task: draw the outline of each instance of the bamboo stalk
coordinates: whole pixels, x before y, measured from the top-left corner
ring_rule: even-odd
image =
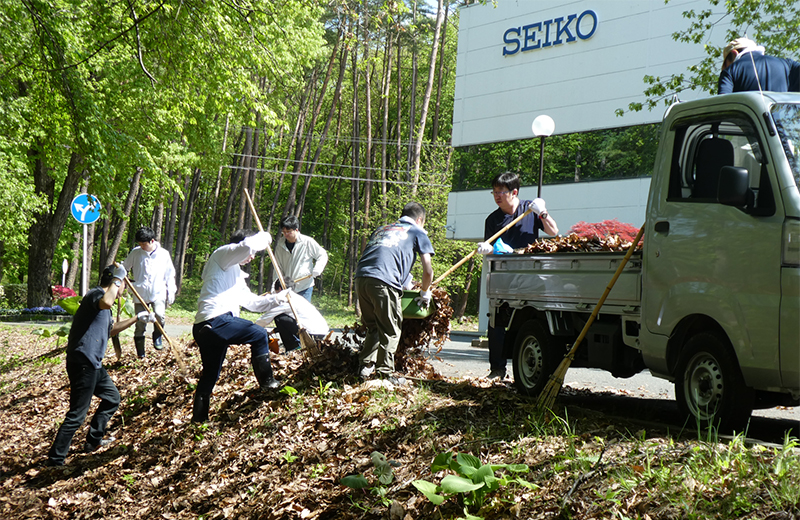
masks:
[[[636,248],[644,232],[645,225],[643,224],[600,299],[596,305],[578,337],[565,357],[550,377],[548,382],[543,389],[537,401],[538,406],[541,410],[552,408],[556,398],[563,384],[565,375],[575,356],[577,349],[588,332],[589,328],[596,318],[608,295],[615,284]]]

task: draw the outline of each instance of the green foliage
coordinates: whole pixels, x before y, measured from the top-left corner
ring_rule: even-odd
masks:
[[[373,466],[373,471],[378,481],[378,485],[371,485],[369,481],[363,474],[351,475],[346,476],[341,479],[341,484],[354,489],[369,489],[370,494],[377,496],[379,500],[384,506],[388,506],[391,502],[387,496],[387,487],[394,479],[393,461],[389,461],[381,452],[373,451],[370,456]]]
[[[435,505],[439,506],[445,502],[448,497],[457,497],[464,505],[464,512],[467,518],[482,518],[484,517],[470,515],[469,511],[479,512],[486,502],[487,495],[511,484],[534,489],[534,485],[515,475],[526,473],[530,470],[526,464],[482,464],[480,459],[470,454],[446,452],[436,456],[431,465],[431,473],[451,472],[443,477],[438,485],[425,480],[414,480],[413,485]],[[500,470],[504,470],[499,476],[494,473]]]
[[[10,308],[23,308],[26,306],[27,298],[27,285],[23,284],[7,284],[3,286],[4,288],[5,300],[6,300]]]

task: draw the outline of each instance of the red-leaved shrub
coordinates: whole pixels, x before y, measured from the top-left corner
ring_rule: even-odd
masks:
[[[588,223],[581,221],[575,224],[571,227],[570,231],[584,238],[604,238],[617,235],[625,241],[632,242],[638,232],[639,228],[626,223],[621,223],[616,219],[593,223]]]
[[[77,296],[74,290],[70,289],[70,288],[59,285],[54,285],[56,286],[52,286],[52,296],[54,300],[58,300],[70,297]]]

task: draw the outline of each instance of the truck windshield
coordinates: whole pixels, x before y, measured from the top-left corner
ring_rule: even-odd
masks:
[[[796,184],[800,187],[800,105],[790,104],[779,104],[774,106],[773,111],[773,117],[787,158],[793,173]]]

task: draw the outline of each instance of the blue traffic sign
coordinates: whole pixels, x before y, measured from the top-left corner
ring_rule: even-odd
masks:
[[[71,204],[71,214],[80,224],[91,224],[98,220],[100,216],[101,205],[97,197],[87,194],[80,194],[74,198]]]

